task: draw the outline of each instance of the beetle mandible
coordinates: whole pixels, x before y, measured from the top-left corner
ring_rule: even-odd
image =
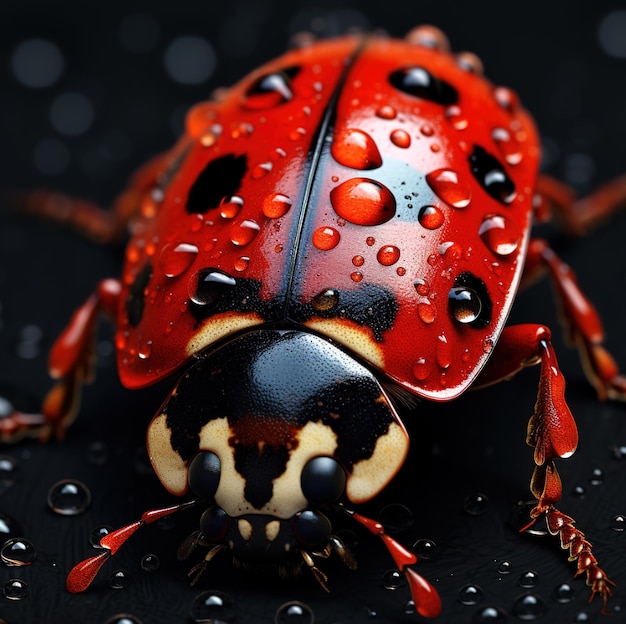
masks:
[[[190,490],[194,500],[144,513],[140,520],[103,537],[101,553],[78,564],[67,577],[69,592],[87,589],[103,564],[141,526],[188,507],[203,506],[199,529],[180,552],[204,547],[207,557],[193,572],[198,577],[216,553],[227,549],[243,566],[279,566],[289,574],[306,567],[324,588],[327,580],[317,561],[335,552],[352,569],[355,559],[334,532],[329,516],[335,509],[350,516],[381,538],[410,585],[417,612],[432,618],[441,612],[441,602],[434,587],[411,567],[418,559],[385,532],[383,526],[352,509],[377,495],[397,473],[408,452],[408,436],[386,385],[393,382],[399,392],[433,401],[451,401],[466,390],[507,379],[526,366],[540,364],[538,399],[528,425],[527,442],[534,450],[532,522],[542,517],[606,607],[612,584],[573,519],[557,509],[562,487],[555,460],[571,456],[577,445],[577,428],[564,396],[565,384],[545,325],[505,325],[519,287],[546,271],[554,283],[567,325],[600,398],[625,399],[626,380],[603,345],[602,324],[571,271],[543,240],[531,238],[531,225],[556,212],[571,232],[584,233],[626,200],[626,183],[621,178],[581,201],[563,184],[539,174],[540,145],[534,123],[512,90],[492,85],[483,77],[481,61],[471,53],[452,54],[445,36],[433,26],[419,26],[400,41],[380,36],[351,36],[298,46],[188,113],[185,133],[169,151],[140,168],[110,211],[58,194],[32,191],[17,199],[24,210],[66,222],[104,243],[131,233],[122,277],[104,280],[75,314],[50,353],[50,373],[58,381],[44,400],[41,417],[4,419],[4,438],[62,436],[77,411],[79,388],[92,374],[92,340],[99,312],[115,320],[118,370],[124,386],[136,389],[176,375],[176,385],[148,427],[147,444],[154,470],[168,492],[183,496]]]

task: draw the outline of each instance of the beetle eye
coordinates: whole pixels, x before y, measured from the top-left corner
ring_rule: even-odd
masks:
[[[325,515],[317,511],[309,510],[305,510],[298,514],[293,521],[293,531],[296,538],[302,545],[313,547],[320,546],[328,541],[332,528],[331,523]]]
[[[212,506],[203,513],[200,520],[200,530],[208,542],[213,543],[220,543],[226,535],[228,529],[229,517],[223,509],[217,506]]]
[[[188,480],[189,486],[195,495],[204,500],[212,500],[217,490],[220,481],[221,465],[219,457],[214,453],[210,451],[200,451],[193,459],[190,464],[188,474]]]
[[[303,469],[301,477],[301,490],[311,506],[317,507],[329,504],[337,500],[344,492],[346,481],[346,477],[344,469],[333,459],[329,457],[317,457],[310,460]]]

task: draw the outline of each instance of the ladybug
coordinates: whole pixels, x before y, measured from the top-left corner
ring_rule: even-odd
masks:
[[[410,586],[417,612],[429,618],[441,614],[441,600],[432,585],[412,568],[417,557],[385,532],[383,525],[354,511],[382,491],[402,466],[410,444],[396,405],[408,396],[435,402],[451,401],[467,390],[507,379],[528,365],[541,365],[537,401],[528,425],[527,442],[534,450],[531,524],[542,518],[606,608],[612,584],[574,520],[556,508],[563,491],[555,460],[571,456],[577,445],[577,428],[564,397],[565,383],[545,325],[505,325],[519,287],[547,271],[554,283],[570,337],[578,345],[589,377],[601,398],[626,399],[626,380],[603,345],[602,324],[571,272],[544,240],[531,237],[531,226],[556,212],[571,232],[584,233],[626,200],[626,182],[619,178],[590,197],[576,201],[569,187],[539,174],[540,144],[536,127],[513,91],[484,79],[480,60],[471,53],[452,54],[445,36],[433,26],[419,26],[400,41],[380,35],[353,35],[318,43],[302,37],[298,46],[187,113],[185,133],[171,149],[142,167],[110,211],[51,192],[31,192],[20,199],[24,209],[68,223],[105,243],[130,232],[122,277],[104,280],[75,314],[50,353],[50,372],[58,381],[44,400],[41,419],[18,414],[4,420],[4,437],[62,435],[76,413],[79,389],[92,376],[94,334],[98,313],[109,314],[116,326],[115,344],[121,383],[134,390],[173,377],[173,389],[147,428],[147,447],[156,475],[171,494],[190,497],[180,505],[145,512],[139,520],[102,537],[100,553],[76,565],[66,579],[69,592],[85,591],[103,564],[141,526],[184,509],[201,507],[199,527],[181,547],[181,558],[200,548],[207,556],[191,573],[196,579],[219,551],[228,551],[242,567],[291,575],[307,568],[324,588],[328,581],[318,562],[335,552],[351,569],[356,561],[332,528],[333,513],[347,514],[382,539]]]

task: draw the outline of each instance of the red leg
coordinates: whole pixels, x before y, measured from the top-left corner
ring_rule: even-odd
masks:
[[[92,201],[71,197],[55,191],[43,189],[12,194],[7,202],[17,211],[35,215],[59,223],[70,226],[101,243],[107,243],[122,239],[126,231],[128,223],[133,216],[139,212],[150,214],[155,210],[155,201],[151,191],[157,187],[159,176],[166,166],[163,156],[158,156],[141,167],[132,178],[126,190],[117,197],[111,209],[103,209]]]
[[[577,563],[577,575],[586,574],[586,581],[592,590],[592,599],[597,593],[603,599],[605,610],[613,583],[599,566],[583,533],[574,527],[574,520],[560,511],[555,506],[561,498],[562,486],[555,462],[556,458],[567,458],[574,453],[578,440],[577,427],[564,397],[565,381],[559,367],[550,339],[550,332],[545,326],[528,324],[505,328],[489,361],[481,373],[478,383],[484,385],[508,378],[524,367],[534,364],[541,364],[539,388],[534,410],[528,424],[526,443],[533,448],[535,466],[530,486],[537,503],[531,513],[533,523],[542,516],[546,517],[550,534],[559,536],[562,549],[569,549],[569,559]]]
[[[566,329],[566,335],[570,342],[578,347],[585,372],[601,400],[608,399],[626,400],[626,377],[620,373],[618,366],[612,356],[603,346],[604,334],[602,323],[597,312],[592,304],[580,289],[575,275],[571,268],[557,257],[546,241],[539,239],[532,239],[529,246],[524,275],[525,280],[531,279],[543,270],[547,270],[554,285],[561,313]]]
[[[566,185],[548,176],[540,176],[537,185],[537,194],[539,201],[536,207],[536,212],[540,221],[547,220],[550,212],[554,212],[570,233],[576,235],[584,235],[616,212],[626,207],[626,175],[617,178],[602,186],[587,197],[577,199],[572,189]]]
[[[65,430],[73,420],[76,414],[82,385],[93,380],[93,366],[95,357],[94,340],[98,311],[106,311],[113,317],[116,311],[121,285],[117,280],[109,279],[101,282],[96,290],[74,314],[68,325],[58,338],[52,348],[49,358],[49,368],[51,376],[58,381],[48,393],[43,402],[42,410],[45,421],[39,432],[40,439],[47,440],[53,432],[57,438],[62,438]]]

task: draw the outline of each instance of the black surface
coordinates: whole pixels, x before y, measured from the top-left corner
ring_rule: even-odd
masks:
[[[0,181],[2,188],[52,187],[109,204],[135,166],[173,141],[185,108],[222,84],[230,84],[258,63],[281,53],[294,32],[312,28],[322,35],[336,34],[352,25],[383,28],[400,37],[415,23],[436,23],[449,34],[454,49],[478,52],[492,81],[513,87],[537,119],[546,147],[545,169],[569,182],[583,193],[626,170],[626,60],[607,55],[598,37],[600,23],[617,3],[506,3],[386,2],[383,7],[355,2],[306,4],[250,1],[219,4],[176,2],[140,9],[138,4],[3,3],[0,7]],[[544,612],[538,621],[550,623],[624,621],[626,589],[626,533],[611,529],[613,517],[626,513],[626,459],[619,459],[614,449],[626,443],[626,407],[616,403],[599,404],[582,374],[577,357],[561,340],[549,286],[544,282],[521,294],[512,321],[544,322],[555,329],[555,344],[568,384],[567,396],[580,428],[581,444],[573,458],[559,463],[564,483],[563,511],[572,514],[595,547],[595,553],[616,584],[612,619],[599,615],[600,603],[587,604],[589,592],[553,538],[518,535],[508,521],[518,501],[529,500],[528,483],[532,467],[531,450],[524,444],[525,426],[534,404],[538,370],[526,371],[511,382],[465,396],[447,405],[422,405],[404,417],[412,435],[412,456],[387,492],[361,510],[374,517],[387,504],[404,504],[412,513],[412,525],[396,535],[406,546],[426,537],[437,543],[435,555],[416,566],[439,589],[445,609],[440,622],[478,622],[477,615],[487,605],[503,609],[503,621],[523,621],[515,608],[517,597],[529,593],[542,597]],[[19,602],[0,597],[0,616],[11,624],[105,622],[116,613],[132,614],[145,624],[189,622],[190,605],[201,590],[217,589],[232,597],[237,623],[272,623],[280,604],[298,599],[311,607],[317,624],[421,621],[420,616],[404,614],[408,588],[383,589],[383,574],[394,567],[379,541],[345,520],[340,525],[357,533],[358,573],[329,562],[331,595],[325,594],[309,577],[286,583],[248,577],[218,556],[199,586],[188,588],[185,566],[176,563],[176,548],[197,522],[193,512],[185,512],[170,525],[144,527],[104,569],[91,590],[79,596],[64,592],[64,576],[74,563],[92,554],[87,538],[96,525],[121,526],[139,517],[142,512],[171,502],[148,467],[143,450],[144,428],[171,386],[167,383],[144,392],[125,392],[117,382],[110,349],[111,328],[102,327],[97,383],[85,390],[82,414],[62,443],[23,442],[0,452],[17,460],[15,483],[0,486],[0,512],[11,515],[37,550],[37,561],[28,567],[0,567],[0,587],[13,577],[28,581],[29,595]],[[121,249],[99,247],[62,228],[23,218],[3,218],[0,227],[0,392],[35,408],[49,386],[45,368],[46,352],[76,306],[83,301],[100,278],[119,272]],[[576,269],[581,285],[596,303],[605,322],[608,346],[626,368],[624,214],[586,239],[572,242],[550,227],[547,232],[562,257]],[[54,41],[64,55],[64,71],[55,85],[41,89],[26,88],[16,80],[9,62],[17,44],[33,36]],[[183,86],[172,81],[162,67],[165,50],[174,38],[189,33],[208,39],[217,55],[215,72],[199,86]],[[93,104],[93,123],[77,137],[60,134],[49,117],[56,96],[67,91],[84,93]],[[55,515],[45,503],[50,485],[63,478],[79,479],[90,488],[93,503],[84,514],[72,517]],[[123,19],[139,10],[153,16],[156,36],[130,40],[150,48],[141,54],[123,46],[119,33]],[[67,149],[68,166],[57,175],[44,175],[32,162],[40,139],[59,139]],[[484,598],[475,606],[459,604],[459,590],[468,583],[480,586]],[[465,498],[483,492],[489,503],[478,516],[464,512]],[[127,570],[132,581],[126,589],[110,589],[106,577],[117,569]],[[141,570],[140,559],[147,553],[157,553],[162,564],[154,573]],[[576,597],[565,604],[555,600],[554,589],[570,582]],[[530,569],[539,574],[537,586],[523,589],[519,577]],[[603,470],[603,477],[592,482],[594,469]],[[506,560],[508,574],[498,570]]]

